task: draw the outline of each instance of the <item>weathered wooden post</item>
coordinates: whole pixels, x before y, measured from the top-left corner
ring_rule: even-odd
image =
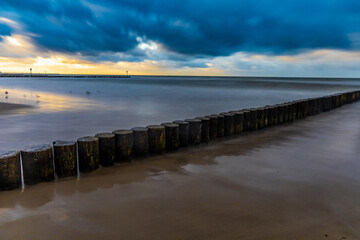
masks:
[[[270,106],[269,109],[269,126],[276,126],[277,124],[277,107],[275,106]]]
[[[188,146],[189,142],[189,123],[181,120],[177,120],[172,123],[175,123],[179,125],[179,147],[184,147]]]
[[[225,117],[222,115],[214,114],[212,115],[217,117],[217,137],[220,138],[224,137],[225,135]]]
[[[264,127],[264,121],[265,117],[264,116],[264,108],[257,108],[257,130],[263,129]]]
[[[20,159],[20,152],[18,151],[3,151],[5,152],[0,152],[0,189],[1,191],[5,190],[9,190],[17,188],[21,186],[21,180]]]
[[[277,107],[278,111],[278,124],[283,124],[284,122],[284,120],[285,108],[283,104],[279,104],[277,105],[278,109]]]
[[[253,108],[251,109],[250,110],[250,129],[248,130],[252,131],[256,131],[257,129],[257,109]]]
[[[160,124],[165,127],[165,132],[166,146],[166,150],[169,151],[177,151],[179,148],[179,124],[175,123],[162,123],[164,124]]]
[[[74,141],[54,141],[53,144],[54,156],[55,170],[58,178],[59,177],[60,178],[72,176],[77,176],[77,161],[76,142]]]
[[[146,127],[148,128],[149,143],[149,152],[153,154],[160,154],[165,151],[166,147],[165,127],[160,125],[150,125]]]
[[[218,117],[215,115],[207,115],[209,116],[205,116],[205,117],[210,119],[209,132],[209,136],[210,140],[215,140],[217,138],[218,128]]]
[[[136,127],[131,129],[133,132],[133,156],[138,157],[146,156],[149,152],[149,143],[148,138],[149,140],[148,133],[148,128],[144,127]]]
[[[111,133],[100,133],[95,135],[99,140],[99,161],[100,165],[106,167],[114,165],[115,157],[115,134]]]
[[[244,113],[241,111],[230,111],[229,113],[235,114],[234,115],[234,133],[237,134],[241,134],[239,133],[243,132],[244,122]]]
[[[99,168],[99,140],[97,137],[87,136],[85,137],[80,138],[77,140],[78,146],[79,168],[80,172],[89,172],[94,171]]]
[[[199,145],[201,142],[201,120],[197,119],[187,119],[184,121],[189,122],[189,143],[193,145]]]
[[[270,113],[269,114],[270,109],[269,111],[269,106],[266,106],[262,109],[264,109],[264,128],[270,127],[269,126],[269,115]]]
[[[29,185],[44,181],[49,181],[54,180],[54,169],[52,155],[52,147],[49,145],[38,145],[26,149],[21,151],[23,170],[24,182]]]
[[[248,110],[242,110],[242,111],[244,114],[244,118],[243,131],[250,131],[251,127],[251,120],[250,111]]]
[[[201,120],[201,141],[204,143],[208,143],[210,140],[210,119],[206,117],[197,117],[194,119],[198,119]]]
[[[131,130],[116,130],[112,132],[115,134],[115,162],[124,162],[131,161],[131,160],[133,153],[133,131]]]
[[[283,104],[283,110],[284,108],[283,113],[284,111],[283,118],[283,123],[287,123],[289,120],[289,107],[287,103],[283,103],[282,106]]]
[[[234,135],[235,129],[234,120],[234,114],[230,113],[222,112],[224,113],[220,113],[220,115],[224,116],[225,123],[224,127],[225,131],[224,130],[225,136],[229,136]]]

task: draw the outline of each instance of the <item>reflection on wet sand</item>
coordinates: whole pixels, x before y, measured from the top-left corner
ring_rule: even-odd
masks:
[[[34,112],[41,113],[47,113],[67,111],[75,111],[93,108],[97,105],[93,102],[91,100],[79,97],[71,96],[64,94],[48,92],[38,91],[35,92],[30,90],[20,89],[11,89],[6,96],[6,99],[1,101],[11,104],[19,104],[19,106],[26,104],[37,108],[32,109],[25,109],[28,111],[18,112],[10,112],[17,114],[22,114]],[[0,86],[0,90],[5,88]],[[0,113],[4,113],[0,111]]]
[[[241,136],[205,146],[191,148],[180,152],[138,160],[130,164],[117,165],[109,168],[102,168],[94,173],[81,175],[80,179],[73,178],[50,183],[43,183],[28,187],[23,191],[13,191],[0,193],[0,234],[5,239],[112,239],[120,237],[126,239],[289,239],[339,239],[359,239],[360,211],[358,204],[360,200],[360,166],[358,145],[360,138],[360,104],[356,103],[334,111],[291,124]]]

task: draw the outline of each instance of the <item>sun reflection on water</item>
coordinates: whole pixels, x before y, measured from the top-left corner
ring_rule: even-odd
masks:
[[[76,111],[90,109],[95,108],[98,104],[92,100],[88,98],[75,96],[69,96],[69,94],[63,94],[47,92],[39,91],[33,91],[22,89],[10,89],[6,90],[9,93],[5,93],[5,88],[0,86],[0,101],[7,103],[24,104],[29,105],[35,107],[30,109],[17,109],[16,113],[35,112],[47,113],[51,112],[72,111]]]

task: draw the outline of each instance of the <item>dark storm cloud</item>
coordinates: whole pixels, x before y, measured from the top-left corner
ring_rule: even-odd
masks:
[[[295,0],[291,1],[271,0],[244,1],[238,0],[223,0],[219,1],[203,0],[184,0],[180,1],[162,0],[94,0],[80,1],[58,0],[49,1],[45,0],[2,0],[0,4],[0,10],[17,13],[18,19],[25,27],[28,32],[34,33],[34,40],[38,46],[44,49],[66,52],[78,52],[85,56],[98,56],[102,53],[111,52],[134,54],[133,59],[141,58],[141,54],[134,50],[138,43],[137,37],[162,44],[167,50],[185,55],[192,55],[197,57],[210,56],[224,56],[240,51],[274,54],[294,52],[304,49],[330,48],[347,50],[359,47],[359,42],[354,43],[351,37],[360,32],[360,4],[358,0],[349,0],[345,1],[337,0]],[[0,24],[0,34],[2,29]],[[354,40],[359,41],[359,37]]]

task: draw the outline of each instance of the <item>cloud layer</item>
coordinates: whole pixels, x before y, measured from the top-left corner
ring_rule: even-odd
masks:
[[[294,0],[290,1],[262,0],[253,1],[247,0],[181,0],[78,0],[0,0],[0,71],[27,71],[30,65],[42,72],[49,71],[67,73],[102,73],[123,74],[127,70],[141,74],[239,75],[356,76],[360,74],[358,68],[360,52],[360,1],[356,0]]]
[[[24,31],[32,33],[35,44],[42,49],[67,53],[80,53],[85,56],[97,56],[104,52],[125,53],[141,57],[141,53],[134,50],[139,43],[139,38],[145,41],[152,41],[161,45],[168,51],[183,55],[198,56],[226,56],[239,51],[272,54],[279,54],[295,52],[304,49],[316,49],[325,48],[351,50],[359,48],[359,37],[355,38],[360,31],[360,2],[356,0],[339,1],[335,0],[320,0],[316,1],[302,0],[285,1],[265,0],[250,1],[228,0],[217,1],[201,0],[184,0],[180,1],[158,0],[145,1],[141,0],[93,0],[81,1],[59,0],[50,1],[44,0],[1,0],[0,7],[3,14],[10,13],[23,25]],[[10,29],[3,23],[0,27],[0,35],[9,35]]]

